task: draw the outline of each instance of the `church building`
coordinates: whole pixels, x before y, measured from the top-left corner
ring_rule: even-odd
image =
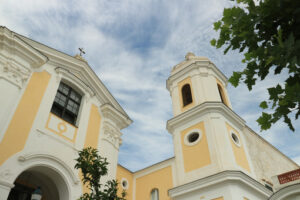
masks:
[[[108,174],[103,181],[116,179],[120,182],[119,191],[126,190],[128,200],[278,200],[300,199],[300,167],[247,126],[245,121],[233,111],[226,89],[228,81],[224,74],[206,57],[198,57],[189,52],[183,61],[172,68],[166,86],[171,96],[174,116],[166,122],[166,126],[173,139],[174,157],[137,171],[133,172],[118,164],[118,154],[122,139],[121,130],[129,126],[132,122],[130,118],[84,59],[79,54],[73,57],[12,31],[5,27],[0,27],[0,196],[0,200],[32,200],[36,194],[44,200],[76,200],[87,190],[81,181],[81,174],[74,167],[78,151],[90,146],[98,149],[100,155],[107,158],[109,163]]]

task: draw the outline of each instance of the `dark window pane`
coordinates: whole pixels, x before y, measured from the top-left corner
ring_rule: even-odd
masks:
[[[60,117],[62,116],[62,114],[63,108],[59,106],[55,103],[54,103],[51,110],[52,113]]]
[[[73,114],[67,111],[64,113],[63,119],[72,124],[74,124],[76,119],[76,116]]]
[[[51,109],[51,112],[60,117],[66,121],[72,124],[75,124],[77,117],[80,105],[81,100],[81,96],[78,93],[68,86],[61,82],[60,84]]]
[[[183,106],[185,106],[191,103],[192,103],[193,100],[192,99],[191,89],[189,84],[187,84],[183,86],[182,89],[182,94]]]

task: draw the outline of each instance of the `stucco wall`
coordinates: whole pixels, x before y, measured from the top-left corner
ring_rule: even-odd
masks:
[[[299,166],[287,157],[280,152],[274,147],[258,135],[253,131],[247,127],[242,131],[245,133],[244,135],[247,142],[246,143],[251,160],[253,165],[254,171],[258,181],[263,183],[262,179],[264,179],[271,182],[271,177],[279,174],[299,168]]]

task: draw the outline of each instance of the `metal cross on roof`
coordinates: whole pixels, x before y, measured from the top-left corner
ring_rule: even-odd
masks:
[[[84,54],[85,54],[85,50],[84,52],[83,48],[79,48],[80,54],[81,57],[83,53]]]

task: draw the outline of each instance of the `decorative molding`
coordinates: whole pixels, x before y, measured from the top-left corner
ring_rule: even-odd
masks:
[[[13,175],[9,169],[7,169],[1,172],[0,173],[0,179],[5,180],[9,180],[9,178]]]
[[[128,117],[125,116],[121,113],[115,108],[110,104],[105,104],[100,106],[101,113],[103,114],[103,117],[108,119],[116,123],[117,127],[121,130],[124,128],[128,127],[132,122],[132,120]]]
[[[229,121],[239,128],[241,131],[245,125],[245,121],[240,117],[232,110],[221,102],[207,102],[200,104],[180,114],[169,120],[168,119],[167,126],[167,130],[172,134],[176,128],[187,123],[188,122],[192,120],[203,116],[208,114],[217,113],[223,116]]]
[[[7,188],[9,190],[15,186],[15,185],[4,181],[0,180],[0,188],[2,186],[3,188],[3,186]]]
[[[286,199],[290,199],[287,197],[298,194],[299,196],[296,197],[299,197],[300,195],[300,187],[300,183],[295,184],[291,185],[290,185],[283,188],[274,193],[269,199],[270,200],[275,200]]]
[[[8,59],[12,60],[20,65],[22,65],[36,69],[40,67],[45,64],[48,60],[47,56],[46,56],[19,37],[19,35],[11,31],[5,27],[1,26],[0,29],[0,51],[4,57],[9,55]],[[21,58],[22,60],[21,62],[17,59],[15,58]]]
[[[46,153],[32,153],[28,154],[25,154],[18,157],[18,161],[25,164],[25,163],[30,164],[30,162],[32,162],[37,161],[40,165],[44,165],[45,161],[51,162],[51,161],[55,163],[57,165],[59,165],[60,166],[56,169],[64,169],[67,173],[73,182],[73,184],[77,185],[80,181],[78,177],[74,174],[73,170],[62,160],[56,157],[57,156],[50,155]]]
[[[0,64],[0,79],[2,78],[6,80],[12,84],[16,86],[20,89],[24,86],[28,79],[30,75],[30,70],[23,67],[22,66],[13,64],[13,61],[6,60],[5,64],[2,67]]]
[[[222,183],[235,181],[245,185],[253,189],[257,192],[266,197],[267,199],[272,193],[272,192],[266,188],[260,183],[255,180],[242,172],[238,171],[225,171],[218,173],[189,183],[173,188],[168,191],[169,196],[172,198],[192,192],[198,190],[218,184]]]
[[[104,140],[108,141],[110,143],[117,149],[119,149],[119,148],[122,143],[122,138],[121,140],[122,133],[111,123],[107,121],[104,121],[103,125],[104,125],[103,129],[104,131]]]
[[[193,57],[188,60],[186,60],[173,67],[171,74],[171,76],[167,79],[166,86],[169,92],[173,82],[177,79],[181,77],[185,74],[189,73],[189,72],[194,70],[198,70],[198,73],[206,77],[209,73],[210,74],[214,75],[220,79],[224,84],[226,87],[228,79],[227,78],[208,58],[204,57]]]
[[[95,96],[95,92],[83,81],[81,77],[76,76],[76,72],[63,67],[59,67],[55,68],[55,70],[58,75],[61,81],[62,77],[65,77],[71,80],[73,84],[78,85],[79,88],[84,90],[84,92],[88,93],[90,97],[91,97]]]

